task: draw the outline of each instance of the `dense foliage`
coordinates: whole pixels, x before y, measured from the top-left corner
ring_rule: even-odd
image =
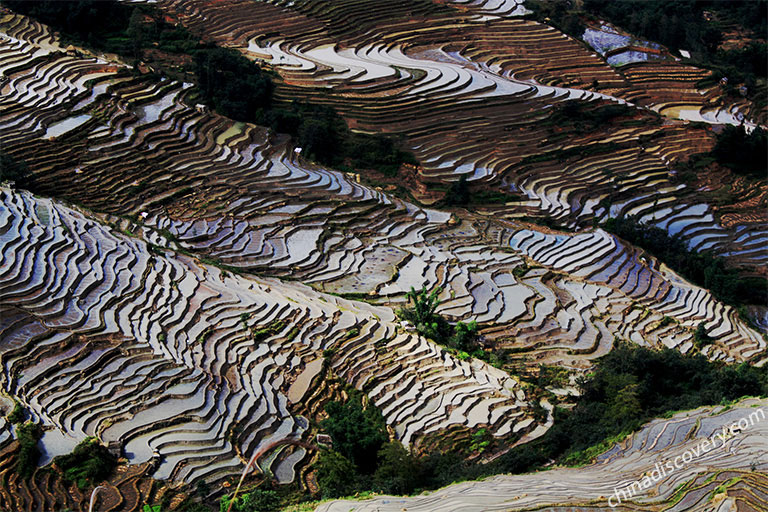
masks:
[[[418,291],[413,288],[406,294],[411,307],[397,309],[397,315],[401,318],[412,323],[418,333],[440,344],[466,353],[477,350],[477,327],[474,321],[466,323],[462,322],[453,325],[435,311],[440,303],[438,296],[443,289],[438,288],[429,293],[425,287]]]
[[[112,474],[117,464],[117,459],[95,437],[88,437],[76,446],[71,454],[55,457],[53,462],[62,472],[65,481],[75,482],[79,488],[83,489],[89,484],[94,484],[106,479]]]
[[[634,34],[663,44],[672,50],[684,49],[692,53],[692,60],[695,65],[714,70],[713,81],[727,76],[726,92],[736,93],[735,84],[746,84],[749,96],[760,108],[766,104],[765,95],[768,45],[762,41],[753,41],[741,48],[726,50],[718,47],[723,40],[723,28],[729,23],[735,23],[752,32],[754,38],[764,39],[768,29],[768,0],[757,0],[724,2],[719,0],[584,0],[583,10],[588,14],[610,22]]]
[[[275,512],[281,509],[280,500],[276,492],[272,490],[255,489],[238,497],[232,506],[231,512]],[[228,512],[230,505],[230,498],[224,495],[220,502],[220,512]]]
[[[334,450],[338,452],[348,460],[353,463],[359,472],[365,474],[371,474],[375,471],[377,454],[380,448],[388,439],[383,418],[378,409],[371,405],[364,407],[361,394],[356,392],[351,394],[349,400],[342,402],[334,401],[327,404],[325,410],[329,417],[321,422],[321,427],[332,437]]]
[[[572,455],[617,434],[636,430],[652,418],[662,416],[671,411],[690,409],[709,404],[716,404],[749,395],[763,396],[768,394],[768,371],[745,364],[731,366],[713,363],[701,355],[686,356],[673,349],[654,350],[621,343],[599,361],[594,373],[580,382],[581,394],[577,406],[571,411],[561,411],[551,433],[542,444],[547,456],[554,458],[565,454]]]
[[[33,17],[61,32],[67,41],[89,46],[106,51],[118,53],[129,53],[131,46],[130,40],[124,33],[128,27],[132,11],[127,5],[112,1],[90,0],[37,1],[19,0],[2,0],[3,4],[16,12]]]
[[[741,174],[753,175],[764,179],[768,170],[768,132],[761,128],[756,128],[748,135],[743,126],[726,125],[723,130],[717,137],[717,141],[712,153],[718,162]],[[768,55],[767,51],[763,56]]]
[[[323,498],[335,498],[353,494],[360,489],[358,476],[355,465],[348,459],[336,451],[330,450],[324,450],[320,455],[316,465],[317,471],[317,481],[321,491]]]
[[[742,276],[737,270],[727,266],[725,259],[708,252],[691,251],[682,240],[670,236],[665,230],[639,222],[637,218],[631,216],[609,219],[604,225],[606,230],[644,249],[697,285],[707,288],[720,300],[732,305],[749,304],[768,304],[768,283],[761,277]]]
[[[563,32],[577,39],[584,33],[585,27],[578,14],[571,9],[572,3],[568,0],[526,0],[525,6],[533,12],[532,16],[539,21],[548,23],[554,26]]]
[[[20,424],[24,421],[25,417],[25,410],[21,403],[17,400],[15,400],[13,409],[6,417],[7,421],[12,424]]]
[[[417,458],[411,455],[399,441],[393,441],[383,445],[378,454],[378,466],[373,476],[373,488],[379,492],[390,494],[410,494],[418,483],[421,469]]]
[[[466,453],[459,451],[436,452],[420,457],[414,456],[396,443],[386,443],[379,452],[378,467],[372,479],[362,480],[350,475],[356,466],[341,456],[330,451],[321,457],[320,486],[334,491],[325,494],[330,497],[367,490],[406,494],[421,489],[434,489],[458,481],[502,473],[519,473],[534,470],[554,461],[565,464],[582,464],[608,448],[612,443],[655,417],[666,416],[675,411],[722,403],[746,396],[768,396],[768,368],[754,368],[746,363],[737,366],[714,363],[700,355],[685,355],[668,348],[657,350],[621,343],[607,355],[597,360],[594,372],[578,381],[581,394],[573,410],[555,408],[555,425],[541,438],[510,450],[492,462],[484,465],[467,459]],[[544,381],[553,379],[562,385],[563,378],[545,368]]]
[[[702,355],[684,355],[672,349],[655,350],[626,344],[621,344],[598,361],[594,372],[579,382],[581,395],[575,408],[571,410],[555,408],[555,425],[541,438],[533,442],[514,448],[486,466],[471,465],[455,454],[434,454],[424,460],[424,469],[431,468],[431,474],[422,474],[423,483],[431,487],[444,485],[453,481],[505,472],[516,473],[531,471],[552,461],[574,464],[584,463],[608,448],[614,441],[655,417],[664,416],[678,410],[691,409],[704,405],[723,403],[745,396],[768,396],[768,369],[753,367],[745,363],[738,366],[730,366],[711,362]]]
[[[202,48],[194,52],[196,77],[198,86],[204,101],[221,114],[239,121],[254,121],[263,109],[269,105],[273,85],[270,79],[262,73],[258,65],[247,59],[235,50],[220,48]]]
[[[7,181],[13,181],[16,187],[23,188],[28,188],[31,184],[30,178],[26,164],[22,161],[18,161],[11,156],[7,154],[0,152],[0,182]]]
[[[17,425],[16,432],[19,444],[19,450],[16,461],[16,471],[19,476],[25,479],[31,477],[37,467],[37,463],[41,455],[38,442],[42,436],[42,431],[41,426],[28,420],[26,423]]]
[[[546,123],[560,128],[569,127],[578,134],[589,133],[597,129],[602,128],[620,118],[628,118],[637,115],[637,110],[626,105],[612,104],[606,104],[594,107],[589,103],[577,100],[569,100],[555,106]],[[658,122],[659,118],[649,118],[647,121]]]
[[[263,121],[276,131],[293,135],[305,154],[321,163],[349,170],[360,169],[374,169],[390,176],[394,176],[402,163],[417,163],[411,154],[400,150],[398,142],[392,138],[378,135],[371,135],[351,132],[343,119],[334,109],[324,106],[296,102],[288,106],[275,105],[264,114]]]
[[[673,50],[681,48],[695,53],[711,55],[715,53],[722,38],[719,24],[705,16],[705,11],[733,20],[760,35],[765,34],[767,29],[768,3],[764,0],[753,0],[745,2],[724,2],[717,0],[625,0],[618,2],[611,0],[584,0],[584,10],[608,20],[632,33],[663,44]]]

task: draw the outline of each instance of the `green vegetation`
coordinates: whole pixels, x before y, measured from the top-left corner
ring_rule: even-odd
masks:
[[[237,497],[230,511],[237,512],[275,512],[281,509],[280,499],[275,491],[269,490],[256,489]],[[220,511],[225,512],[229,511],[230,499],[227,495],[220,500]]]
[[[642,248],[694,283],[710,290],[715,297],[724,302],[738,307],[744,304],[768,304],[768,284],[763,277],[742,276],[737,269],[726,266],[725,259],[708,252],[698,252],[690,250],[681,239],[671,237],[666,231],[659,228],[640,223],[636,217],[611,218],[602,225],[606,230]]]
[[[329,403],[324,407],[329,417],[321,422],[321,427],[332,437],[334,450],[355,465],[359,473],[370,476],[376,469],[377,454],[382,445],[388,440],[384,420],[379,410],[371,404],[364,408],[361,394],[355,391],[350,393],[349,401],[343,402],[334,401]]]
[[[445,206],[455,206],[453,205],[462,206],[467,205],[470,201],[470,193],[466,174],[462,174],[458,181],[454,181],[451,185],[444,199]]]
[[[325,407],[329,417],[322,421],[321,426],[333,439],[333,450],[322,450],[317,465],[317,479],[323,498],[331,498],[344,496],[359,492],[372,491],[389,493],[408,494],[414,490],[421,472],[418,459],[412,455],[397,441],[390,442],[384,421],[379,410],[371,404],[363,406],[361,393],[355,390],[349,390],[349,399],[345,403],[331,402]]]
[[[574,12],[570,9],[571,3],[566,0],[526,0],[526,8],[530,9],[533,13],[531,17],[541,22],[551,24],[561,31],[579,40],[584,33],[586,27],[581,20],[578,13]]]
[[[61,32],[66,41],[89,46],[111,52],[128,54],[132,48],[132,42],[125,32],[129,25],[132,9],[125,5],[113,1],[85,0],[50,1],[2,0],[3,4],[16,12],[31,16]]]
[[[18,400],[14,400],[14,406],[11,412],[6,417],[7,421],[12,424],[20,424],[25,420],[26,412],[23,406]]]
[[[367,169],[374,169],[388,176],[394,176],[402,163],[417,164],[412,155],[399,149],[399,141],[389,137],[377,136],[351,132],[342,117],[331,107],[295,102],[288,106],[275,105],[265,112],[261,122],[270,126],[276,131],[289,134],[295,137],[304,154],[324,164],[338,167],[344,170]]]
[[[418,333],[440,344],[458,351],[472,352],[479,348],[476,343],[477,335],[477,327],[474,321],[466,323],[462,322],[452,325],[443,317],[435,313],[440,302],[438,296],[442,289],[436,289],[429,293],[425,287],[418,291],[413,288],[406,294],[412,307],[398,309],[396,313],[402,319],[411,322],[415,327]]]
[[[358,490],[358,478],[355,465],[345,457],[339,453],[332,450],[324,450],[320,455],[317,465],[317,481],[321,491],[323,498],[335,498],[350,495]]]
[[[272,321],[264,327],[259,329],[255,329],[255,328],[251,330],[252,337],[255,342],[259,342],[264,340],[269,337],[277,334],[284,329],[286,324],[281,320],[277,319]]]
[[[712,343],[713,339],[708,335],[706,329],[705,324],[706,323],[702,322],[697,325],[696,331],[694,333],[694,345],[699,349],[703,348],[703,347]]]
[[[768,132],[760,128],[756,128],[751,134],[747,134],[743,126],[726,125],[721,133],[717,135],[717,142],[711,153],[718,163],[728,167],[737,173],[764,179],[768,168]],[[764,55],[768,54],[767,49]]]
[[[752,0],[748,2],[722,2],[715,0],[625,0],[621,2],[615,2],[611,0],[584,0],[584,10],[618,25],[632,33],[663,44],[673,50],[683,48],[693,53],[708,56],[715,54],[722,39],[721,24],[710,16],[704,16],[706,11],[725,21],[731,20],[752,31],[759,36],[765,34],[768,29],[766,22],[768,18],[768,3],[764,0]]]
[[[0,152],[0,183],[6,181],[14,181],[16,188],[30,188],[31,182],[27,167],[25,162],[17,160],[10,155]]]
[[[519,195],[497,190],[472,190],[467,179],[467,175],[462,174],[458,181],[452,182],[443,199],[444,206],[466,206],[470,204],[482,205],[497,204],[502,204],[513,201],[520,200]]]
[[[378,466],[373,476],[373,488],[379,492],[391,494],[410,494],[413,490],[418,481],[420,470],[418,460],[410,454],[400,442],[395,441],[384,444],[378,453]]]
[[[483,465],[467,461],[461,453],[433,453],[418,460],[420,472],[417,481],[416,489],[432,489],[457,481],[504,473],[519,473],[535,470],[554,460],[560,464],[582,465],[653,418],[666,416],[671,412],[727,402],[745,396],[768,396],[768,369],[753,367],[747,364],[732,366],[711,362],[701,355],[684,355],[672,349],[655,350],[621,343],[609,354],[598,360],[594,372],[578,382],[581,394],[576,407],[571,410],[555,408],[555,425],[541,438],[510,450],[491,463]]]
[[[17,425],[16,433],[19,444],[19,450],[16,461],[16,471],[22,478],[27,479],[31,477],[37,467],[37,463],[41,455],[38,442],[42,436],[42,430],[39,425],[28,420],[26,423]]]
[[[572,455],[613,436],[636,430],[645,422],[671,411],[690,409],[709,404],[716,404],[748,395],[768,395],[768,371],[745,364],[734,366],[713,363],[700,355],[685,356],[672,349],[654,350],[621,343],[611,353],[600,359],[594,373],[579,383],[582,394],[576,407],[571,411],[558,410],[555,424],[540,446],[550,458]],[[572,462],[586,462],[572,458]]]
[[[53,462],[62,472],[64,481],[75,482],[80,489],[84,489],[90,484],[95,484],[108,478],[113,472],[117,464],[117,458],[108,452],[107,448],[101,444],[96,437],[88,437],[76,446],[71,454],[55,457]]]
[[[213,47],[193,50],[198,88],[204,101],[221,114],[236,120],[253,122],[262,114],[262,110],[269,106],[273,85],[268,76],[262,73],[258,65],[247,59],[235,50]]]
[[[570,127],[578,134],[584,134],[589,133],[597,129],[605,127],[614,121],[621,118],[630,118],[637,115],[637,110],[626,105],[608,104],[595,107],[586,102],[575,100],[569,100],[556,105],[545,124],[560,128]],[[647,119],[645,125],[650,120],[655,124],[660,123],[661,120],[659,116]]]

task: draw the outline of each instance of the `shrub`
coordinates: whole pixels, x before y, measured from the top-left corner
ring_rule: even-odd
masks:
[[[324,450],[320,455],[317,465],[317,481],[324,498],[335,498],[353,494],[357,488],[356,471],[355,465],[348,459],[336,451],[330,450]]]
[[[14,406],[12,411],[8,414],[6,418],[9,423],[15,424],[19,424],[23,422],[25,417],[25,410],[21,403],[17,400],[14,400]]]
[[[27,422],[17,427],[17,435],[20,447],[16,463],[16,471],[24,479],[31,477],[35,470],[41,453],[38,446],[38,442],[42,435],[42,430],[40,426],[28,420]]]
[[[275,491],[269,490],[256,489],[239,497],[235,500],[231,510],[234,512],[275,512],[280,510],[280,499]],[[226,512],[229,508],[231,499],[225,495],[220,502],[220,512]]]
[[[753,175],[764,178],[768,164],[768,132],[759,127],[747,135],[743,126],[726,125],[723,130],[717,137],[717,141],[712,153],[719,163],[728,167],[737,173]]]
[[[28,188],[31,184],[29,173],[25,162],[17,160],[11,156],[4,153],[0,152],[0,182],[7,181],[11,181],[15,182],[15,186],[19,188]]]
[[[96,437],[88,437],[76,446],[71,454],[55,457],[53,461],[56,466],[61,469],[65,481],[74,482],[82,489],[89,484],[97,483],[110,477],[117,465],[117,458],[108,452],[107,448],[101,444]]]
[[[271,80],[261,72],[259,67],[235,50],[214,47],[197,50],[194,53],[197,84],[205,101],[213,106],[221,114],[240,121],[255,121],[258,111],[269,105],[273,87]]]
[[[378,467],[373,476],[374,487],[380,492],[392,494],[411,494],[419,478],[419,471],[417,459],[406,450],[399,441],[385,443],[378,453]]]

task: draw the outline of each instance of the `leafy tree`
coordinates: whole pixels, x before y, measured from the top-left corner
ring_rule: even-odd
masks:
[[[400,442],[395,441],[384,444],[378,454],[379,465],[373,476],[374,486],[378,491],[391,494],[410,494],[417,484],[419,476],[419,469],[417,459],[406,450]]]
[[[19,443],[19,451],[16,461],[16,471],[22,478],[26,479],[32,476],[37,466],[41,453],[38,446],[38,442],[42,436],[42,430],[39,425],[28,420],[27,422],[17,427],[17,435]]]
[[[128,38],[116,39],[115,36],[124,32],[128,25],[132,9],[115,1],[93,0],[39,0],[32,2],[25,0],[2,0],[3,4],[17,12],[31,16],[43,22],[62,32],[65,39],[78,43],[87,44],[100,49],[111,51],[122,51],[127,49]]]
[[[434,322],[437,315],[435,313],[440,301],[438,296],[442,289],[434,289],[430,294],[424,286],[418,293],[413,287],[405,295],[412,304],[411,315],[415,324],[425,324]]]
[[[0,182],[7,181],[14,181],[16,186],[20,188],[28,188],[31,183],[26,163],[22,161],[17,160],[10,155],[0,152]]]
[[[131,40],[135,59],[140,59],[142,54],[141,50],[144,46],[144,16],[139,8],[134,8],[130,17],[128,27],[126,30],[126,34]]]
[[[467,323],[459,322],[454,326],[454,332],[448,343],[449,346],[458,350],[468,352],[474,349],[477,336],[477,326],[475,321],[471,321]]]
[[[220,48],[207,48],[195,51],[195,68],[199,88],[203,98],[219,112],[224,115],[240,121],[254,121],[259,111],[268,106],[271,97],[273,86],[270,79],[261,73],[260,68],[235,50]]]
[[[463,206],[468,204],[470,200],[470,193],[466,174],[462,174],[458,181],[454,181],[451,185],[445,197],[445,203],[450,206],[452,205]]]
[[[751,134],[747,134],[743,126],[738,126],[727,125],[717,137],[717,141],[712,153],[718,162],[741,174],[753,174],[764,178],[768,169],[768,132],[761,128],[756,128]]]
[[[79,488],[85,488],[89,483],[93,484],[109,478],[117,465],[117,458],[113,455],[94,437],[88,437],[76,446],[71,454],[54,457],[53,463],[61,469],[65,480],[77,483]]]
[[[355,465],[348,459],[336,451],[330,450],[324,450],[320,455],[317,465],[317,481],[324,498],[335,498],[353,494],[357,488],[356,471]]]
[[[17,400],[14,400],[14,406],[11,412],[7,416],[6,418],[9,423],[16,424],[20,424],[24,421],[25,415],[25,410],[21,403]]]
[[[697,328],[694,334],[694,343],[697,348],[701,348],[707,345],[712,343],[713,339],[709,336],[705,326],[705,322],[702,322],[697,325]]]
[[[377,454],[382,445],[388,440],[383,417],[377,408],[370,404],[364,408],[360,392],[353,392],[345,403],[334,401],[329,403],[324,407],[329,417],[321,422],[322,428],[331,436],[334,449],[347,459],[353,462],[358,471],[364,474],[371,474],[375,470]]]
[[[298,131],[298,140],[301,147],[310,156],[323,163],[331,163],[338,151],[339,141],[339,137],[333,119],[311,117],[302,121]]]

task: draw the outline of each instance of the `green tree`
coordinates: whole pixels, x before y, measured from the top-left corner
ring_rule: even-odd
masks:
[[[370,404],[364,408],[360,393],[352,393],[346,402],[333,401],[326,405],[325,410],[329,417],[321,422],[321,427],[331,436],[335,450],[354,463],[360,472],[364,474],[370,474],[375,470],[377,453],[381,447],[388,439],[383,418],[377,408]]]
[[[705,322],[700,322],[697,326],[696,330],[694,334],[694,345],[700,349],[707,345],[711,344],[713,340],[708,334],[706,329]]]
[[[373,476],[374,487],[380,492],[392,494],[409,494],[414,490],[419,478],[419,469],[417,459],[406,450],[399,441],[385,443],[378,453],[379,464]]]
[[[475,321],[471,321],[467,323],[459,322],[454,326],[454,333],[447,344],[452,348],[462,351],[469,352],[476,348],[475,343],[477,336],[477,326]]]
[[[39,425],[28,420],[27,422],[17,427],[17,436],[20,448],[17,456],[16,465],[16,471],[22,478],[26,479],[32,476],[37,466],[41,453],[38,446],[38,442],[42,436],[42,430]]]
[[[719,135],[712,153],[719,162],[740,174],[753,174],[760,177],[765,177],[766,169],[768,169],[768,132],[759,127],[748,134],[743,126],[735,126],[727,125]]]
[[[317,160],[323,163],[332,163],[334,155],[338,152],[339,140],[332,120],[321,118],[307,118],[301,124],[299,128],[298,135],[299,144],[306,153]]]
[[[30,184],[29,173],[25,162],[17,160],[10,155],[0,152],[0,182],[7,181],[14,181],[16,186],[20,188],[28,188]]]
[[[198,85],[203,98],[221,114],[240,121],[255,121],[259,112],[268,105],[271,97],[273,86],[268,76],[263,74],[258,66],[234,50],[221,48],[206,48],[195,51],[195,67]]]
[[[405,295],[412,304],[412,310],[413,321],[418,324],[427,324],[435,321],[436,316],[435,312],[440,302],[438,296],[442,289],[440,288],[435,289],[429,294],[424,286],[418,293],[412,286],[410,291]]]
[[[445,197],[445,203],[450,206],[454,205],[459,206],[466,206],[470,201],[470,193],[466,174],[462,174],[458,181],[453,181]]]
[[[324,450],[320,455],[317,465],[317,481],[324,498],[335,498],[353,494],[356,490],[356,469],[354,464],[348,459],[336,451],[330,450]]]
[[[97,483],[106,479],[113,473],[117,463],[117,458],[113,455],[94,437],[88,437],[76,446],[71,454],[55,457],[53,461],[62,471],[64,479],[76,483],[80,489],[84,488],[89,484]]]
[[[142,49],[144,45],[144,16],[139,8],[134,8],[130,17],[128,27],[126,30],[126,35],[130,38],[133,50],[134,58],[138,59],[142,59]]]
[[[24,421],[25,415],[25,410],[21,403],[17,400],[14,400],[14,406],[11,412],[7,416],[6,418],[9,423],[16,424],[20,424]]]

